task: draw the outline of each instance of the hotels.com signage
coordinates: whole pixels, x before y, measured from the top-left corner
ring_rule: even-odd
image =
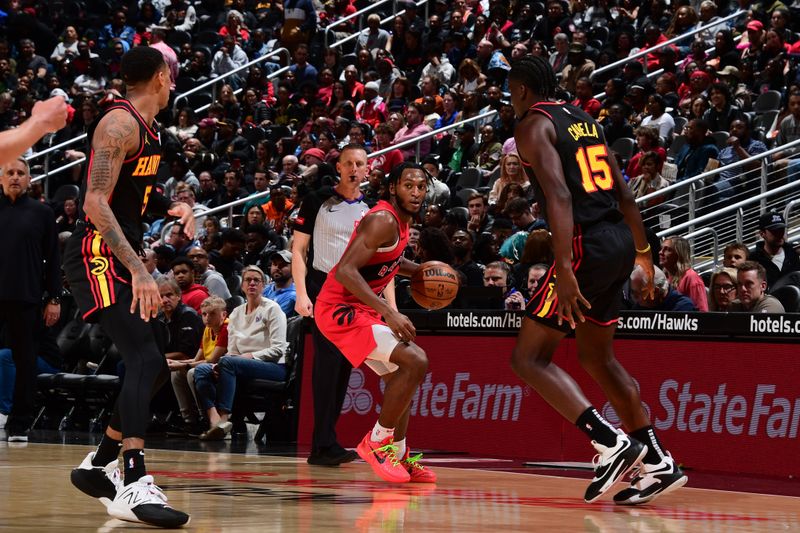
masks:
[[[709,471],[755,473],[781,476],[800,475],[800,441],[800,388],[796,346],[787,344],[617,339],[615,347],[618,357],[639,383],[645,408],[667,448],[686,466]],[[594,453],[585,436],[567,422],[510,371],[509,360],[514,341],[512,337],[444,336],[421,336],[417,339],[430,359],[429,371],[412,400],[408,439],[413,447],[539,461],[588,461]],[[379,414],[384,385],[370,369],[363,367],[353,371],[337,431],[341,444],[353,447],[373,425]],[[574,339],[565,339],[553,360],[576,379],[592,403],[613,423],[620,425],[619,417],[578,363]],[[299,441],[309,443],[313,417],[310,380],[311,342],[307,342]]]

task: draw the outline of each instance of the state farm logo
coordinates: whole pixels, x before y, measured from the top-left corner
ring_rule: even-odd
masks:
[[[347,393],[343,403],[342,411],[343,415],[352,411],[360,415],[368,414],[373,404],[373,398],[371,393],[364,388],[365,382],[365,377],[362,369],[354,369],[351,373],[349,380]]]
[[[622,426],[622,422],[619,416],[609,402],[606,402],[601,411],[601,415],[611,424],[615,427],[618,428]],[[650,418],[651,411],[648,405],[642,400],[642,405],[648,418]],[[638,392],[640,390],[639,383],[634,378],[634,383]]]

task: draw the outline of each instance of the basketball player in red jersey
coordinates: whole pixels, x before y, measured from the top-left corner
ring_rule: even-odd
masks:
[[[414,392],[426,374],[428,363],[425,352],[413,342],[416,332],[410,320],[392,307],[382,296],[383,290],[398,272],[410,277],[420,266],[405,259],[402,254],[407,244],[409,221],[417,214],[426,195],[428,178],[421,165],[405,163],[395,168],[390,174],[384,198],[361,219],[340,261],[329,273],[317,300],[315,314],[319,329],[355,367],[364,363],[381,376],[386,384],[380,416],[374,427],[358,445],[357,452],[381,478],[393,482],[435,482],[436,475],[418,462],[421,455],[411,458],[406,441],[410,405]]]
[[[168,506],[166,497],[146,472],[143,449],[151,396],[169,377],[164,352],[167,335],[163,322],[155,320],[160,304],[159,288],[141,260],[143,239],[142,218],[145,212],[177,217],[190,238],[194,233],[194,219],[191,207],[181,202],[172,202],[154,190],[161,157],[161,146],[155,115],[168,104],[171,82],[169,69],[158,49],[140,46],[130,50],[122,57],[120,74],[127,87],[127,98],[112,101],[97,121],[90,126],[88,136],[91,147],[80,205],[80,218],[65,247],[64,270],[75,300],[87,322],[99,322],[118,349],[126,368],[126,374],[112,417],[96,451],[89,453],[79,467],[71,472],[71,481],[80,490],[104,503],[110,515],[119,519],[172,528],[188,524],[189,515]],[[124,481],[120,480],[117,464],[120,447],[124,461]]]
[[[649,275],[643,297],[652,299],[654,270],[649,246],[638,209],[605,142],[602,128],[587,114],[575,106],[553,101],[557,81],[548,61],[530,55],[515,61],[508,76],[512,105],[520,119],[515,131],[517,148],[551,230],[554,263],[527,305],[525,318],[512,356],[512,369],[558,411],[586,434],[598,452],[594,478],[584,494],[587,502],[595,501],[634,468],[631,485],[614,496],[615,503],[630,505],[644,503],[684,485],[688,479],[660,443],[644,409],[635,382],[615,358],[612,343],[621,303],[621,289],[636,262]],[[570,330],[574,328],[580,364],[600,386],[630,434],[614,429],[591,405],[571,376],[550,361],[559,343]]]

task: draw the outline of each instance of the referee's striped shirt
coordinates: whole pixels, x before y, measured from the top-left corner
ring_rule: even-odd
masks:
[[[358,222],[369,209],[362,196],[355,200],[347,200],[341,196],[332,188],[328,187],[310,194],[303,199],[295,224],[295,230],[311,236],[311,247],[313,251],[313,268],[327,274],[337,264],[344,252]]]

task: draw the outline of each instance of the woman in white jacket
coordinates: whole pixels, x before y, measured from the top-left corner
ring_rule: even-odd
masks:
[[[242,286],[247,302],[233,310],[228,321],[228,353],[221,358],[218,364],[201,364],[196,368],[194,376],[198,403],[207,412],[210,428],[199,437],[204,440],[222,440],[231,430],[232,424],[229,420],[236,388],[237,380],[264,379],[281,382],[287,377],[285,364],[287,347],[286,334],[287,324],[285,315],[278,304],[261,296],[267,280],[264,272],[256,266],[246,266],[242,273]]]

